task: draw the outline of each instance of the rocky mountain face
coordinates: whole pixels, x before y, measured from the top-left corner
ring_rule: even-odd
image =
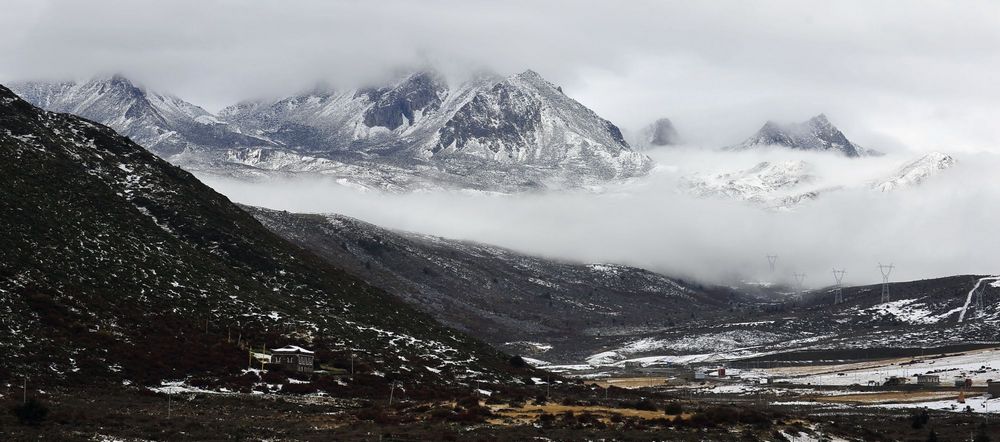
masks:
[[[617,265],[572,263],[528,256],[497,247],[390,230],[340,215],[306,215],[248,207],[248,211],[270,229],[291,241],[391,292],[401,294],[406,300],[449,325],[511,352],[558,361],[578,361],[629,334],[663,329],[696,320],[706,321],[746,298],[727,289],[704,287],[635,268]]]
[[[194,172],[227,176],[263,178],[293,174],[320,174],[364,187],[388,190],[409,190],[421,188],[468,188],[503,192],[556,187],[576,187],[643,175],[653,167],[651,159],[632,150],[617,128],[530,70],[507,78],[483,73],[453,86],[434,71],[420,71],[387,85],[353,90],[334,90],[323,88],[280,99],[248,101],[225,108],[217,116],[169,94],[161,94],[135,85],[123,77],[98,78],[82,83],[19,83],[12,88],[28,101],[47,110],[70,113],[108,125],[171,162]],[[379,171],[357,175],[358,169]]]
[[[352,352],[385,375],[435,384],[471,379],[500,380],[513,373],[504,356],[484,344],[441,325],[401,301],[271,233],[250,215],[182,170],[162,160],[111,129],[75,116],[41,111],[0,86],[0,223],[0,244],[5,256],[0,262],[0,345],[6,353],[0,364],[2,378],[13,373],[78,380],[109,378],[153,383],[200,374],[237,375],[246,365],[246,352],[235,345],[236,336],[255,345],[301,344],[328,355]]]
[[[172,95],[159,93],[137,86],[122,76],[116,75],[111,77],[98,77],[86,82],[63,82],[59,83],[25,82],[11,85],[11,89],[27,101],[46,110],[74,114],[109,126],[160,156],[166,158],[190,150],[222,149],[251,146],[270,146],[270,142],[241,134],[233,130],[227,124],[203,109]]]
[[[651,147],[656,147],[680,144],[680,137],[671,120],[666,118],[662,118],[657,120],[645,128],[641,133],[644,145]]]
[[[871,187],[876,190],[887,192],[908,188],[919,185],[927,179],[955,166],[957,162],[952,156],[938,152],[933,152],[902,165],[898,170],[886,177],[872,182]]]
[[[849,157],[860,157],[878,154],[853,143],[822,114],[820,114],[803,123],[781,124],[769,121],[753,136],[741,143],[725,148],[729,150],[747,150],[764,148],[775,146],[799,150],[834,152]]]
[[[221,111],[220,117],[246,133],[277,142],[285,151],[331,160],[322,173],[356,181],[363,186],[390,189],[415,177],[414,182],[490,190],[503,190],[578,185],[643,175],[651,168],[651,159],[630,149],[617,127],[569,97],[531,70],[505,79],[484,74],[452,87],[432,71],[415,73],[390,86],[352,91],[325,91],[273,101],[242,103]],[[268,161],[242,162],[244,166],[265,170],[297,171],[286,155],[280,155],[285,161],[280,164]],[[386,172],[360,179],[345,172],[345,163]],[[398,176],[392,169],[405,169],[409,177]],[[229,152],[230,157],[247,155]]]

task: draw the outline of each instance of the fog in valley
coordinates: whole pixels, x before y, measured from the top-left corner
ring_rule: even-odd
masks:
[[[726,152],[678,146],[648,151],[658,164],[650,176],[598,189],[506,195],[444,191],[394,194],[353,189],[322,178],[245,182],[206,176],[200,178],[237,202],[296,212],[340,213],[390,228],[493,244],[528,253],[575,261],[630,264],[670,275],[717,283],[751,281],[791,283],[793,271],[807,273],[806,285],[816,287],[833,284],[832,268],[847,269],[845,283],[856,284],[880,282],[879,263],[895,263],[894,281],[973,273],[994,273],[1000,264],[1000,235],[993,234],[1000,223],[996,202],[1000,200],[1000,183],[995,179],[1000,157],[986,153],[956,155],[957,165],[912,188],[884,193],[868,188],[869,181],[890,174],[912,156],[898,155],[856,159],[824,154],[783,151],[759,152]],[[771,210],[756,204],[721,198],[698,198],[680,190],[679,181],[694,173],[724,172],[749,168],[761,161],[803,160],[816,179],[808,188],[841,187],[787,210]],[[779,255],[775,273],[770,274],[766,258],[769,253]]]

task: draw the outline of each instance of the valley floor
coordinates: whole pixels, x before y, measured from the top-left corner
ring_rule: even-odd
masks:
[[[391,400],[387,397],[337,398],[324,395],[256,394],[134,387],[54,387],[28,393],[40,399],[51,412],[37,425],[22,425],[9,413],[0,414],[0,440],[29,440],[135,441],[144,440],[375,440],[394,441],[435,440],[687,440],[861,441],[880,440],[925,440],[932,430],[940,440],[965,440],[971,433],[1000,434],[1000,421],[987,415],[932,405],[953,402],[959,391],[947,388],[931,391],[896,389],[859,389],[854,387],[785,385],[758,386],[713,382],[664,384],[665,378],[636,378],[585,383],[564,380],[549,386],[496,386],[434,399],[416,398],[399,391]],[[0,386],[4,410],[23,400],[18,385]],[[975,408],[982,391],[969,391],[967,403]]]

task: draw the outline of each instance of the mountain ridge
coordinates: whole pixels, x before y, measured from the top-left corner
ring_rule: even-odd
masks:
[[[243,101],[213,114],[168,94],[162,94],[136,86],[123,77],[96,78],[84,83],[24,82],[14,86],[29,101],[51,110],[77,114],[109,125],[172,162],[196,171],[240,178],[249,175],[262,176],[303,173],[332,175],[361,186],[385,189],[407,182],[408,190],[421,187],[480,188],[486,190],[515,191],[554,187],[578,187],[644,175],[652,169],[652,159],[632,149],[616,126],[568,96],[532,70],[506,77],[483,73],[452,85],[432,69],[414,72],[386,85],[344,90],[321,88],[277,99]],[[346,170],[360,168],[380,169],[381,173],[359,177]],[[267,162],[267,158],[283,158],[280,165]],[[305,158],[299,163],[295,157],[321,158],[319,163]],[[248,162],[236,158],[257,158]]]
[[[392,296],[274,235],[247,213],[193,177],[107,127],[70,115],[41,111],[0,86],[0,185],[6,197],[0,199],[0,214],[6,227],[0,234],[0,245],[7,255],[0,263],[0,340],[9,355],[0,362],[0,372],[80,379],[116,378],[148,383],[200,373],[231,374],[246,366],[246,354],[218,332],[226,327],[258,345],[299,342],[327,352],[354,351],[396,378],[443,384],[474,378],[500,380],[517,371],[506,365],[506,357],[488,346],[441,325]],[[163,358],[179,350],[195,356],[173,363]]]
[[[723,149],[733,151],[752,150],[775,146],[797,150],[834,152],[849,157],[859,157],[879,155],[879,153],[862,147],[852,142],[835,126],[830,122],[826,115],[821,113],[804,122],[785,124],[775,122],[769,120],[751,137],[738,144],[730,146]]]

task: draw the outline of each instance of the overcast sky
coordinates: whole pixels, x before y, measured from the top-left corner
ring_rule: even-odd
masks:
[[[707,144],[729,144],[748,136],[767,119],[800,120],[822,111],[859,143],[886,151],[901,149],[959,151],[1000,150],[1000,2],[832,1],[545,1],[310,1],[282,2],[212,1],[74,1],[0,0],[0,80],[85,77],[101,72],[122,72],[149,86],[168,91],[213,111],[243,98],[289,93],[322,82],[345,86],[382,78],[396,68],[432,63],[452,75],[483,67],[507,74],[530,68],[565,88],[566,92],[627,129],[634,129],[659,116],[671,117],[687,140]]]

